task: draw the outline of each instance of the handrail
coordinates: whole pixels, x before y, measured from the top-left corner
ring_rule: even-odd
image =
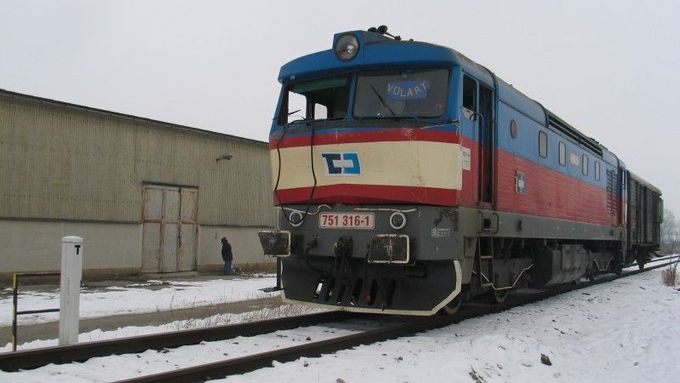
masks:
[[[17,351],[17,345],[18,335],[17,320],[19,315],[27,315],[40,313],[59,312],[60,308],[18,311],[18,299],[19,281],[20,277],[37,277],[60,276],[61,272],[39,272],[37,273],[14,273],[12,286],[13,288],[13,310],[12,333],[12,351]]]

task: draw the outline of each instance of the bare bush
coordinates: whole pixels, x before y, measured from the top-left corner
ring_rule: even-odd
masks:
[[[678,266],[677,262],[673,264],[672,264],[666,269],[662,270],[662,281],[665,286],[668,286],[673,287],[676,285],[677,275],[677,266]]]
[[[661,225],[661,249],[663,253],[670,254],[677,253],[680,248],[680,222],[678,222],[674,213],[668,209],[664,209],[663,221]]]

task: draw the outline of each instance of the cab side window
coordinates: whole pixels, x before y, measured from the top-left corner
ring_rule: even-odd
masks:
[[[566,164],[566,145],[564,142],[560,141],[559,144],[559,164],[563,166],[567,165]]]
[[[582,157],[582,173],[584,176],[588,176],[589,172],[589,162],[588,164],[589,159],[586,154],[583,154]]]
[[[538,135],[539,143],[539,155],[543,158],[547,158],[548,154],[548,138],[546,133],[542,131],[539,131],[539,137]]]
[[[463,77],[463,111],[465,118],[472,119],[474,114],[477,110],[476,106],[477,94],[477,85],[475,80],[465,74]]]
[[[332,78],[324,78],[319,80],[307,81],[286,85],[284,89],[284,95],[277,122],[281,125],[302,121],[311,120],[321,120],[342,119],[347,115],[350,85],[349,77],[334,77]]]

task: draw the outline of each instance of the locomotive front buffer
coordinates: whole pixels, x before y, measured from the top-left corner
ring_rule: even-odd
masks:
[[[289,231],[281,230],[262,230],[257,233],[265,256],[281,258],[279,257],[286,257],[290,256],[291,244],[291,234]]]
[[[288,230],[264,230],[258,234],[265,254],[276,258],[281,263],[283,298],[287,301],[311,303],[348,311],[416,315],[432,315],[456,298],[461,290],[460,263],[439,253],[456,240],[451,236],[417,240],[423,221],[434,222],[439,216],[439,209],[425,207],[403,206],[399,209],[340,205],[309,215],[302,221],[296,214],[302,206],[292,206],[285,208],[295,212],[287,216],[279,214],[280,226]],[[446,232],[453,232],[453,227],[446,226]]]

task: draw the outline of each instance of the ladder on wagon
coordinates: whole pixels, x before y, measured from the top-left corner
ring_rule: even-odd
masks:
[[[494,270],[494,261],[495,257],[494,242],[494,237],[483,237],[479,236],[477,245],[478,250],[477,263],[477,269],[479,273],[479,285],[481,289],[488,288],[491,298],[497,303],[502,303],[506,300],[508,293],[514,286],[514,282],[508,286],[498,287],[496,283],[498,278]],[[521,277],[521,273],[515,280],[515,282]]]
[[[490,288],[495,289],[495,277],[493,267],[494,252],[493,237],[487,237],[483,238],[479,235],[477,244],[478,252],[477,262],[478,261],[479,282],[481,288]]]

